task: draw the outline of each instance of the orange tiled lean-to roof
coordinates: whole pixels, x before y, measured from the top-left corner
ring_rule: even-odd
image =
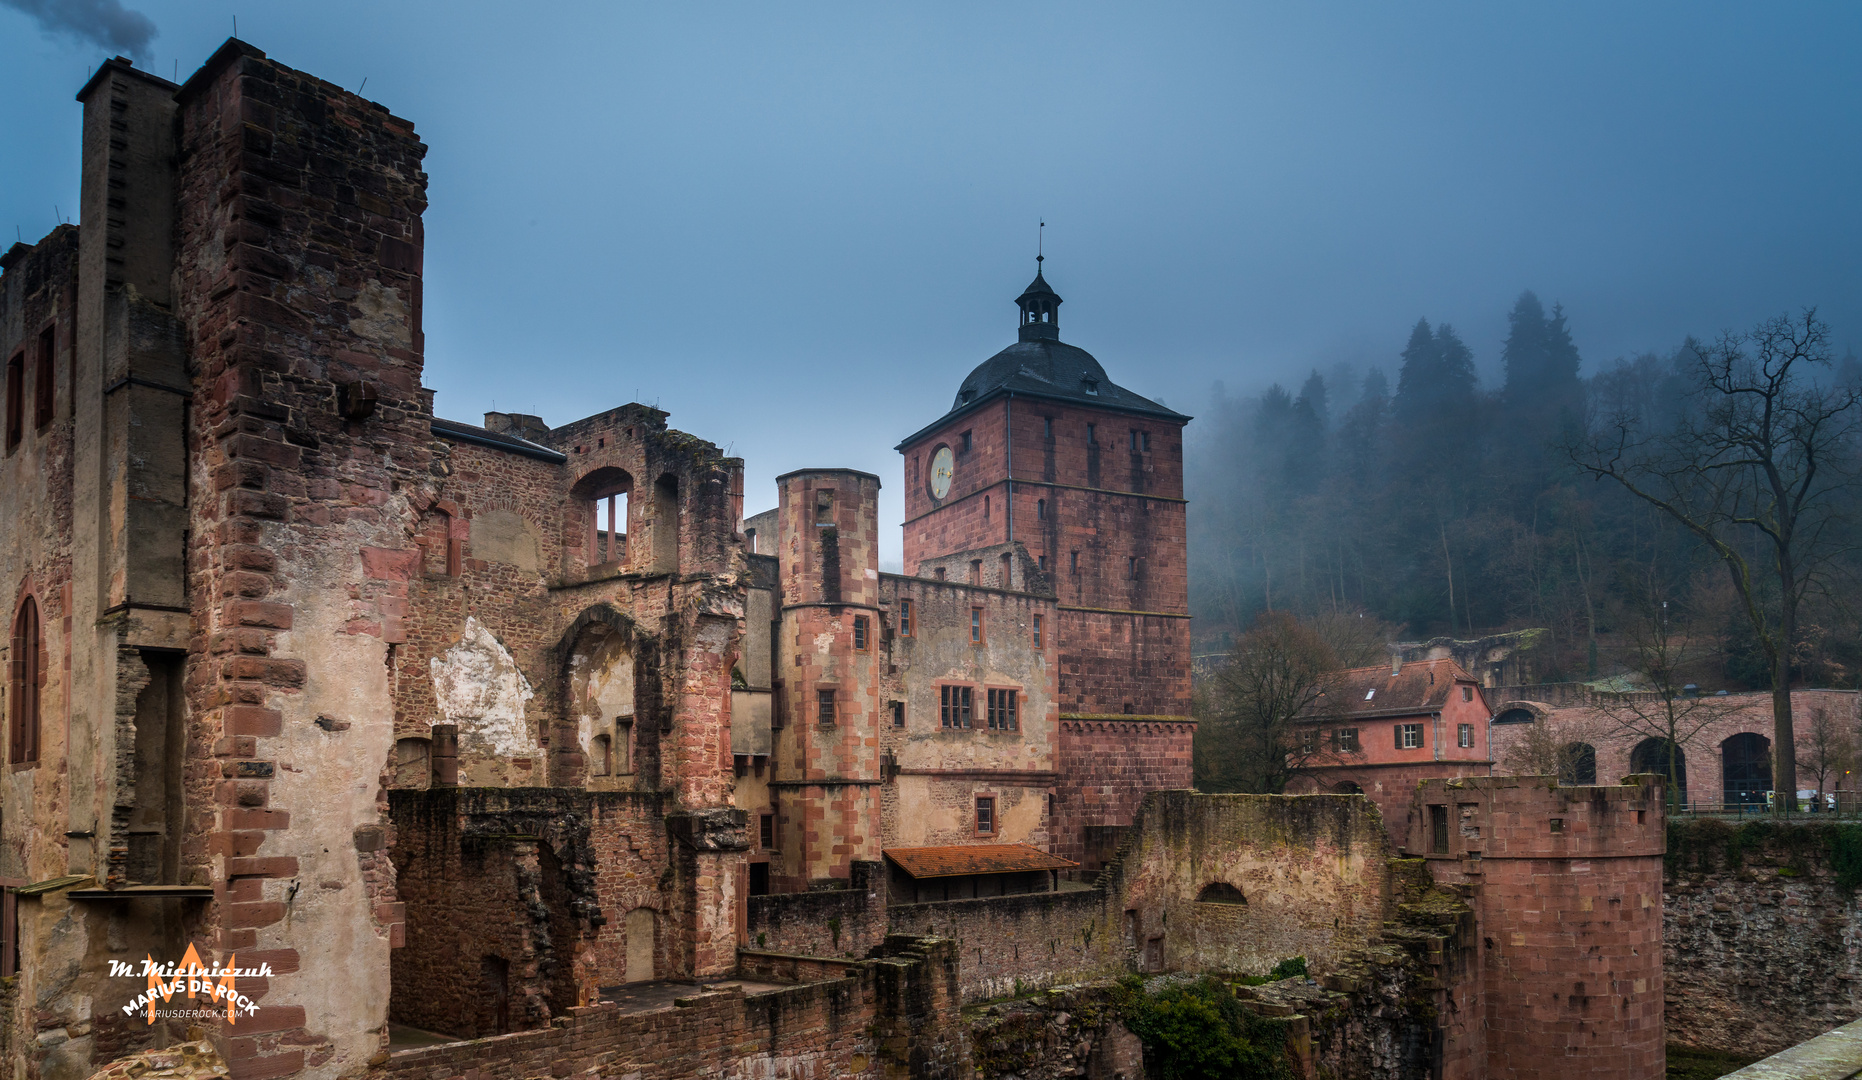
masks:
[[[1074,868],[1079,864],[1024,844],[1010,843],[982,844],[884,849],[884,855],[911,876],[918,879],[952,876],[1020,872]]]

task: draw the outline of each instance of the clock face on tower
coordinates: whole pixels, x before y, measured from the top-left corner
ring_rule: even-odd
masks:
[[[933,498],[942,500],[949,492],[954,471],[954,456],[949,446],[940,446],[934,453],[931,463],[929,478],[929,490]]]

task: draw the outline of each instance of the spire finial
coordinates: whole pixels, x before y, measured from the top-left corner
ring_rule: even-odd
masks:
[[[1040,220],[1038,229],[1037,252],[1037,276],[1039,276],[1041,265],[1044,260],[1044,230],[1045,224],[1044,220]]]

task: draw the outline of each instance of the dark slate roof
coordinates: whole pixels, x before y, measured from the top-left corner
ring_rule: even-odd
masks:
[[[568,457],[560,451],[510,434],[491,431],[485,428],[436,417],[431,418],[430,429],[435,436],[456,441],[468,442],[558,464],[566,463]]]
[[[991,843],[985,844],[884,849],[883,855],[915,879],[1073,868],[1079,864],[1024,844],[1014,843]]]
[[[1111,382],[1100,363],[1087,351],[1054,339],[1016,342],[981,364],[962,382],[950,412],[899,443],[899,449],[959,415],[1009,393],[1017,397],[1038,397],[1184,423],[1192,419]]]

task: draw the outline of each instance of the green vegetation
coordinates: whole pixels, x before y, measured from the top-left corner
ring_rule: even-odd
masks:
[[[1240,981],[1243,986],[1258,986],[1288,978],[1308,976],[1307,959],[1302,955],[1289,958],[1281,961],[1265,976],[1244,976]]]
[[[1117,985],[1116,998],[1125,1026],[1144,1042],[1147,1074],[1165,1080],[1290,1080],[1293,1074],[1286,1059],[1284,1023],[1251,1013],[1220,980],[1206,976],[1194,982],[1176,983],[1148,992],[1141,977],[1128,976]]]
[[[1707,873],[1719,869],[1734,871],[1745,869],[1748,855],[1763,850],[1783,858],[1784,865],[1776,870],[1781,877],[1801,877],[1809,872],[1811,859],[1824,860],[1835,875],[1838,887],[1852,891],[1862,886],[1862,823],[1782,823],[1761,819],[1734,824],[1714,819],[1670,820],[1667,830],[1666,870],[1670,876],[1680,873]]]
[[[1669,1044],[1667,1048],[1666,1080],[1714,1080],[1762,1059],[1758,1057]]]

